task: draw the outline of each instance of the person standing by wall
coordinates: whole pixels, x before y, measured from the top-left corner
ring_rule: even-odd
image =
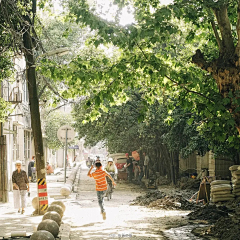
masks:
[[[111,180],[113,185],[115,186],[116,184],[110,174],[109,174],[105,171],[102,169],[102,165],[100,161],[95,164],[96,168],[95,172],[91,173],[92,168],[93,170],[93,164],[89,170],[87,175],[90,177],[93,177],[96,183],[96,188],[98,200],[99,205],[101,209],[101,213],[104,221],[106,218],[106,213],[104,205],[104,199],[105,193],[107,189],[107,185],[106,176]]]
[[[147,152],[143,152],[144,160],[144,173],[146,180],[149,176],[149,160],[150,162],[149,156],[145,153]]]
[[[45,163],[47,164],[46,167],[47,175],[50,175],[54,172],[52,166],[48,163],[50,162]]]
[[[133,163],[132,158],[130,158],[128,153],[125,154],[127,158],[127,163],[126,167],[128,172],[128,181],[131,182],[132,182],[133,174]]]
[[[35,162],[35,156],[32,156],[32,158],[28,165],[28,175],[29,181],[32,181],[33,183],[33,175],[32,168],[34,168]]]
[[[13,192],[14,204],[14,208],[18,209],[18,213],[24,214],[23,213],[26,211],[24,210],[26,207],[26,195],[28,191],[29,193],[29,181],[27,175],[25,171],[21,169],[22,163],[21,165],[21,161],[17,160],[19,161],[16,161],[16,168],[17,168],[12,174]],[[21,210],[22,207],[22,212]]]

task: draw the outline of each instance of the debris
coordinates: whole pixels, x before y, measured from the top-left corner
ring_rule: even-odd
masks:
[[[135,205],[148,206],[146,207],[161,209],[175,210],[177,209],[188,210],[192,210],[198,207],[196,204],[190,202],[181,195],[183,194],[170,194],[166,195],[166,194],[157,190],[156,191],[152,191],[142,196],[137,197],[132,204]]]

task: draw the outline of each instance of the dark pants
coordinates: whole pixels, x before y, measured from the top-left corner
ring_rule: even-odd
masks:
[[[97,193],[98,203],[101,209],[101,213],[105,212],[104,204],[104,200],[105,192],[107,191],[97,191]]]
[[[128,180],[131,182],[133,178],[133,168],[128,168]]]
[[[142,182],[141,181],[144,175],[144,173],[145,172],[141,171],[138,177],[138,183],[141,184]]]
[[[149,174],[149,170],[147,165],[144,165],[144,172],[145,178],[147,178],[148,180]]]

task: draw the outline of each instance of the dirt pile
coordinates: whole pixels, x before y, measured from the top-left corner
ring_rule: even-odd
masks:
[[[192,220],[204,220],[210,222],[208,223],[213,223],[217,222],[218,219],[223,217],[227,217],[228,215],[228,211],[226,208],[222,207],[217,207],[214,205],[210,205],[208,206],[202,207],[188,214],[189,219]]]
[[[211,206],[207,206],[191,213],[188,215],[190,220],[205,220],[212,224],[211,226],[202,228],[198,228],[193,231],[194,234],[198,236],[210,239],[213,239],[210,237],[214,237],[214,239],[225,240],[239,240],[240,238],[240,230],[239,226],[240,220],[240,206],[236,206],[236,204],[234,209],[232,208],[230,209],[225,206],[220,206],[216,207],[215,205]]]
[[[144,195],[142,196],[137,197],[132,203],[132,205],[148,206],[151,202],[158,200],[156,199],[161,199],[165,197],[167,195],[165,194],[164,193],[157,190],[155,191],[150,191]]]
[[[174,210],[178,209],[187,210],[193,210],[197,208],[196,204],[192,203],[191,203],[181,195],[179,194],[175,194],[167,195],[163,192],[157,190],[155,191],[151,191],[146,194],[142,196],[140,196],[135,199],[132,204],[134,205],[138,205],[145,206],[152,208],[163,209]]]

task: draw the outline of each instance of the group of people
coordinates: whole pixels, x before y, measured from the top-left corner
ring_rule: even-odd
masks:
[[[128,175],[128,181],[131,182],[132,182],[134,176],[134,180],[138,182],[138,184],[141,184],[141,181],[143,177],[148,178],[149,176],[149,160],[150,162],[149,156],[145,153],[147,152],[143,152],[143,164],[138,161],[134,161],[129,155],[128,153],[125,154],[127,159],[126,167]]]
[[[18,209],[18,213],[24,214],[27,203],[27,201],[26,196],[28,191],[29,193],[30,187],[29,182],[34,182],[36,179],[36,171],[35,156],[32,156],[32,158],[28,165],[28,176],[27,173],[21,168],[22,166],[22,162],[18,160],[15,162],[16,169],[12,174],[13,193],[14,207],[14,208]],[[47,161],[46,169],[46,173],[49,174],[53,173],[53,170],[51,166]]]

